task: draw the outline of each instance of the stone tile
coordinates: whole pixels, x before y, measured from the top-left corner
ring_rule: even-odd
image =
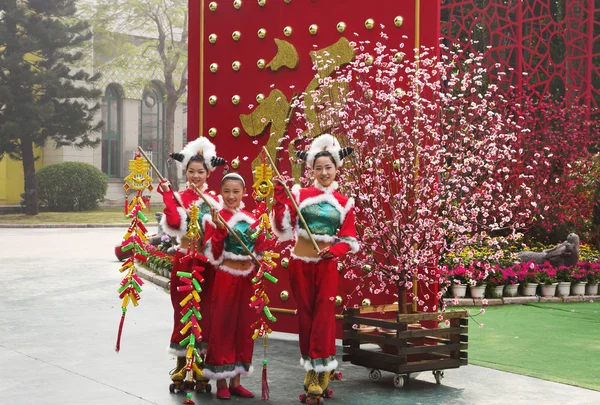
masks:
[[[539,302],[540,298],[537,296],[522,296],[520,297],[504,297],[503,300],[504,304],[521,304],[535,302]]]
[[[563,302],[563,301],[561,297],[540,297],[540,302],[543,303]]]
[[[486,299],[487,301],[487,306],[503,305],[503,303],[502,299],[498,298],[489,298],[491,299]],[[474,299],[474,305],[477,306],[483,306],[483,302],[482,304],[483,299]]]
[[[584,296],[564,296],[566,297],[562,297],[563,302],[583,302],[584,300]]]

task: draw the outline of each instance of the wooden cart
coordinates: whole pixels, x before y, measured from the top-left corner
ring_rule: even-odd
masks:
[[[403,387],[412,373],[431,371],[439,385],[444,375],[444,370],[457,368],[468,364],[467,349],[468,335],[468,320],[466,311],[457,311],[440,313],[426,313],[398,314],[398,305],[386,305],[347,309],[344,313],[343,326],[344,330],[343,351],[343,361],[370,369],[369,376],[374,382],[382,378],[381,369],[395,374],[394,385],[398,388]],[[440,314],[442,320],[449,320],[450,326],[446,328],[425,328],[420,321],[440,321]],[[395,319],[380,319],[371,317],[377,314],[391,316],[395,315]],[[379,349],[368,349],[360,347],[365,344],[378,345]]]

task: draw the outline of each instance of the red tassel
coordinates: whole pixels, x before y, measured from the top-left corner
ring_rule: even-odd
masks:
[[[124,213],[126,217],[128,214],[128,207],[129,205],[128,200],[128,196],[126,194],[125,200],[125,202]]]
[[[126,312],[126,308],[123,308],[122,311],[122,315],[119,326],[117,339],[115,351],[118,353],[120,350],[120,346],[122,331],[123,329]]]
[[[262,381],[262,400],[269,400],[270,396],[270,390],[268,385],[267,374],[267,360],[263,360]]]

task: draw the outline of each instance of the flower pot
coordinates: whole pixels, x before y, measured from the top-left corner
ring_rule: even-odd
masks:
[[[571,284],[571,295],[584,295],[585,293],[585,289],[587,282],[588,281],[581,281],[583,282],[579,282]]]
[[[522,295],[525,296],[534,296],[536,295],[536,291],[538,284],[536,283],[528,283],[526,284],[522,284]]]
[[[451,290],[452,296],[455,298],[464,298],[466,294],[467,285],[462,285],[454,284],[456,285],[452,285]]]
[[[588,283],[585,288],[585,294],[588,295],[597,295],[598,293],[598,283],[594,283],[590,284]]]
[[[542,284],[541,287],[541,296],[546,297],[554,297],[556,293],[556,289],[558,285],[558,283],[554,283],[550,284]]]
[[[483,285],[475,286],[470,286],[470,292],[471,298],[483,298],[485,294],[486,284],[481,284]]]
[[[500,285],[492,288],[493,298],[501,298],[503,295],[504,285]]]
[[[504,295],[508,297],[514,297],[517,295],[518,289],[518,284],[508,284],[510,285],[506,285],[504,291]]]
[[[568,296],[570,293],[571,283],[569,282],[559,282],[557,288],[557,296]]]

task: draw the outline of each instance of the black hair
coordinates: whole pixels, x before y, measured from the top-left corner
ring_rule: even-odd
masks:
[[[316,154],[313,161],[313,170],[318,158],[323,157],[329,157],[335,166],[337,167],[336,161],[335,160],[333,156],[329,151],[326,150],[322,151],[321,151]]]
[[[192,162],[197,162],[202,163],[207,173],[208,172],[209,172],[205,159],[203,155],[195,155],[191,157],[186,166],[186,172]]]

